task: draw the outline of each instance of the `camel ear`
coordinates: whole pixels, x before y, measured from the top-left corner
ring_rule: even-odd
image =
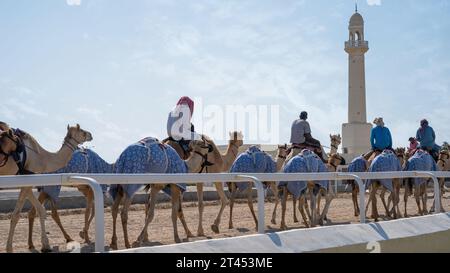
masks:
[[[340,138],[340,134],[338,134],[339,139]]]
[[[67,128],[68,131],[70,129],[70,125],[68,123]]]
[[[329,135],[331,139],[332,137],[331,133],[330,135]]]
[[[80,130],[80,126],[81,125],[77,124],[77,130]]]

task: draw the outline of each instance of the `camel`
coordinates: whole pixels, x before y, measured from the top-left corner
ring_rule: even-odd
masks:
[[[354,158],[348,167],[348,172],[356,173],[361,172],[366,172],[369,167],[369,163],[363,155],[360,156],[355,158]],[[359,185],[353,180],[348,180],[346,184],[351,185],[352,189],[352,199],[354,210],[354,216],[357,216],[356,217],[360,215],[360,210],[357,198],[358,198],[359,189]]]
[[[330,147],[330,151],[329,155],[336,154],[338,154],[338,148],[341,143],[342,140],[340,134],[336,135],[331,135],[330,133],[330,139],[331,143]]]
[[[316,202],[318,195],[321,191],[321,188],[328,189],[329,185],[329,181],[293,181],[289,182],[280,182],[279,186],[282,192],[282,218],[280,228],[285,231],[288,227],[285,223],[285,219],[286,205],[288,194],[293,195],[293,199],[299,200],[298,208],[306,227],[314,227],[317,221]],[[328,168],[318,156],[309,150],[306,149],[286,163],[283,169],[283,172],[287,173],[328,172]],[[307,210],[309,221],[306,217],[304,209],[306,201],[306,195],[308,191],[310,198],[310,203],[311,213]],[[325,214],[322,213],[319,217],[319,222],[324,220]],[[327,201],[331,200],[328,197]],[[324,206],[329,206],[329,203]]]
[[[160,143],[156,138],[146,138],[136,143],[128,146],[121,154],[115,165],[115,173],[177,173],[198,172],[205,166],[208,154],[212,152],[212,147],[203,140],[197,140],[192,142],[190,146],[194,151],[188,159],[182,160],[175,150],[168,145]],[[174,239],[177,243],[181,242],[178,234],[177,225],[177,218],[180,218],[182,224],[188,238],[193,236],[187,226],[182,209],[182,193],[186,188],[186,184],[152,184],[146,187],[146,190],[150,190],[149,202],[146,207],[146,218],[145,225],[135,244],[140,245],[144,240],[148,240],[147,227],[153,219],[157,193],[161,190],[166,190],[170,193],[172,204],[172,219],[174,234]],[[113,234],[111,244],[111,249],[117,249],[117,245],[116,222],[120,204],[122,203],[121,217],[125,243],[126,248],[130,248],[127,229],[128,211],[132,201],[133,196],[142,185],[138,184],[134,185],[125,184],[123,185],[111,185],[109,192],[113,199],[112,211],[113,225]]]
[[[329,162],[329,157],[333,154],[338,154],[338,149],[342,139],[341,138],[340,134],[336,135],[331,135],[330,133],[330,152],[327,156],[326,160]],[[285,163],[286,163],[295,156],[299,154],[302,150],[302,148],[294,146],[292,146],[288,151],[288,155],[285,161]],[[293,212],[294,222],[297,223],[298,221],[296,210],[296,201],[297,201],[294,197],[293,202]],[[307,203],[304,204],[307,206]],[[326,155],[325,153],[322,154]]]
[[[11,130],[1,133],[0,139],[0,145],[2,152],[0,159],[0,175],[7,175],[41,173],[50,173],[62,168],[68,163],[71,158],[73,152],[80,144],[93,139],[91,133],[81,129],[78,124],[73,127],[67,126],[67,133],[62,146],[58,152],[54,153],[49,152],[42,148],[36,140],[30,135],[17,129],[15,133]],[[6,250],[8,252],[13,252],[13,239],[14,231],[19,219],[19,215],[27,199],[31,202],[33,206],[37,211],[40,217],[41,233],[42,251],[46,252],[50,251],[50,247],[45,228],[46,211],[33,194],[32,187],[25,187],[21,189],[15,209],[12,214]],[[18,152],[22,149],[27,156],[23,156],[25,162],[19,162],[17,163],[12,160],[8,160],[14,152]]]
[[[450,151],[447,149],[442,149],[439,154],[439,155],[437,163],[437,167],[439,171],[450,171]],[[442,204],[442,200],[443,196],[446,191],[450,191],[446,188],[445,183],[445,178],[441,178],[439,179],[440,189],[440,193],[441,197],[440,202],[441,212],[445,212],[445,211]],[[434,211],[435,206],[434,201],[432,207],[430,211]]]
[[[287,145],[278,145],[277,159],[275,162],[271,157],[271,156],[256,146],[252,146],[250,147],[236,159],[230,169],[230,173],[272,173],[280,171],[283,165],[287,152]],[[228,188],[231,194],[230,199],[230,210],[229,229],[233,229],[233,208],[236,195],[239,191],[243,191],[247,197],[248,205],[256,225],[256,230],[258,227],[258,220],[256,217],[253,207],[253,182],[228,182]],[[265,182],[264,184],[266,188],[270,188],[274,194],[275,200],[275,205],[271,222],[275,224],[276,222],[276,210],[279,202],[278,195],[278,191],[276,182]]]
[[[407,202],[408,196],[412,194],[412,189],[414,186],[414,194],[418,208],[418,214],[421,215],[427,214],[427,191],[426,193],[428,179],[424,178],[418,178],[414,179],[407,179],[405,186],[405,192],[404,196],[405,208],[404,213],[407,218]],[[418,149],[413,156],[409,158],[405,168],[406,171],[437,171],[437,166],[434,160],[430,154],[424,150]],[[422,200],[422,209],[420,204],[420,200]]]
[[[326,216],[332,200],[336,197],[336,193],[335,193],[331,184],[328,184],[328,189],[323,188],[320,188],[318,197],[317,206],[317,211],[320,212],[320,209],[321,197],[324,196],[326,201],[325,202],[325,206],[321,213],[318,214],[322,216],[319,219],[319,224],[322,225],[324,220],[327,220]],[[337,172],[338,166],[346,164],[345,159],[337,153],[333,153],[329,155],[327,166],[329,172]]]
[[[72,158],[65,167],[55,172],[56,173],[113,173],[113,164],[109,164],[96,153],[89,149],[78,149],[73,154]],[[61,188],[61,186],[44,186],[39,189],[40,193],[38,197],[39,202],[43,205],[46,201],[50,202],[52,213],[52,217],[61,230],[67,242],[74,241],[66,232],[60,220],[57,209],[57,203]],[[84,229],[79,234],[81,238],[85,240],[86,243],[90,243],[89,235],[88,231],[95,214],[94,207],[94,194],[91,188],[87,185],[76,185],[75,187],[86,197],[85,224]],[[33,208],[29,211],[29,234],[28,241],[29,249],[35,249],[32,240],[32,235],[34,220],[37,211]],[[102,185],[103,192],[106,192],[106,185]]]
[[[214,150],[209,159],[207,160],[214,164],[211,166],[206,166],[202,169],[201,173],[215,173],[228,172],[238,154],[239,147],[243,146],[243,136],[241,132],[231,132],[229,143],[225,154],[221,154],[212,140],[203,134],[203,138],[213,147]],[[215,182],[214,184],[220,199],[221,206],[218,214],[214,222],[211,226],[212,232],[217,233],[221,232],[219,228],[222,215],[225,208],[228,203],[228,199],[225,194],[222,182]],[[204,236],[203,221],[204,204],[203,203],[203,190],[204,184],[198,182],[197,186],[199,217],[199,221],[197,233],[198,236]],[[185,159],[191,154],[183,150],[179,143],[170,139],[167,139],[163,142],[173,147],[182,158]]]
[[[387,188],[391,193],[393,201],[394,209],[394,217],[396,220],[400,213],[398,210],[398,206],[399,198],[395,190],[396,186],[400,184],[399,179],[377,179],[375,180],[368,180],[366,185],[369,189],[369,193],[370,195],[368,203],[372,201],[372,213],[371,217],[377,222],[379,217],[377,207],[377,200],[376,195],[378,188],[383,187]],[[369,172],[380,172],[397,171],[401,171],[400,162],[395,154],[390,150],[385,150],[373,160],[369,168]],[[390,212],[383,197],[381,200],[386,211],[387,216],[390,217]]]

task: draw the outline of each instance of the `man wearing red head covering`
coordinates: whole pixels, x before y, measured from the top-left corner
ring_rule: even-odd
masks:
[[[194,104],[193,100],[186,96],[182,96],[179,100],[174,110],[169,113],[167,124],[167,130],[169,138],[173,140],[178,142],[183,149],[188,150],[190,141],[199,138],[199,135],[194,131],[194,127],[191,121],[194,109]]]

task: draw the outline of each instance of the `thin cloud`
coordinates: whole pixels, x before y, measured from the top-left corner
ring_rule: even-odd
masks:
[[[370,6],[380,6],[382,4],[381,0],[367,0],[367,4]]]
[[[67,5],[72,6],[80,6],[82,2],[82,0],[66,0]]]

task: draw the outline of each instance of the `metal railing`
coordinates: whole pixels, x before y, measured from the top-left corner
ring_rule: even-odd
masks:
[[[352,40],[348,41],[345,42],[345,46],[346,48],[353,47],[367,47],[368,49],[369,45],[368,41]]]
[[[36,187],[37,186],[52,185],[73,186],[79,184],[89,185],[93,189],[95,200],[95,252],[104,252],[104,218],[103,195],[100,184],[143,184],[198,183],[221,182],[253,182],[257,190],[258,224],[258,233],[265,233],[264,212],[264,191],[262,182],[271,181],[318,181],[327,180],[331,181],[346,180],[355,180],[359,187],[360,222],[365,224],[365,185],[363,180],[378,179],[409,178],[431,178],[434,184],[435,206],[435,212],[440,212],[440,190],[439,183],[437,178],[446,178],[450,177],[450,172],[388,172],[356,173],[273,173],[269,174],[255,173],[227,173],[205,174],[55,174],[20,176],[0,176],[0,188]]]

